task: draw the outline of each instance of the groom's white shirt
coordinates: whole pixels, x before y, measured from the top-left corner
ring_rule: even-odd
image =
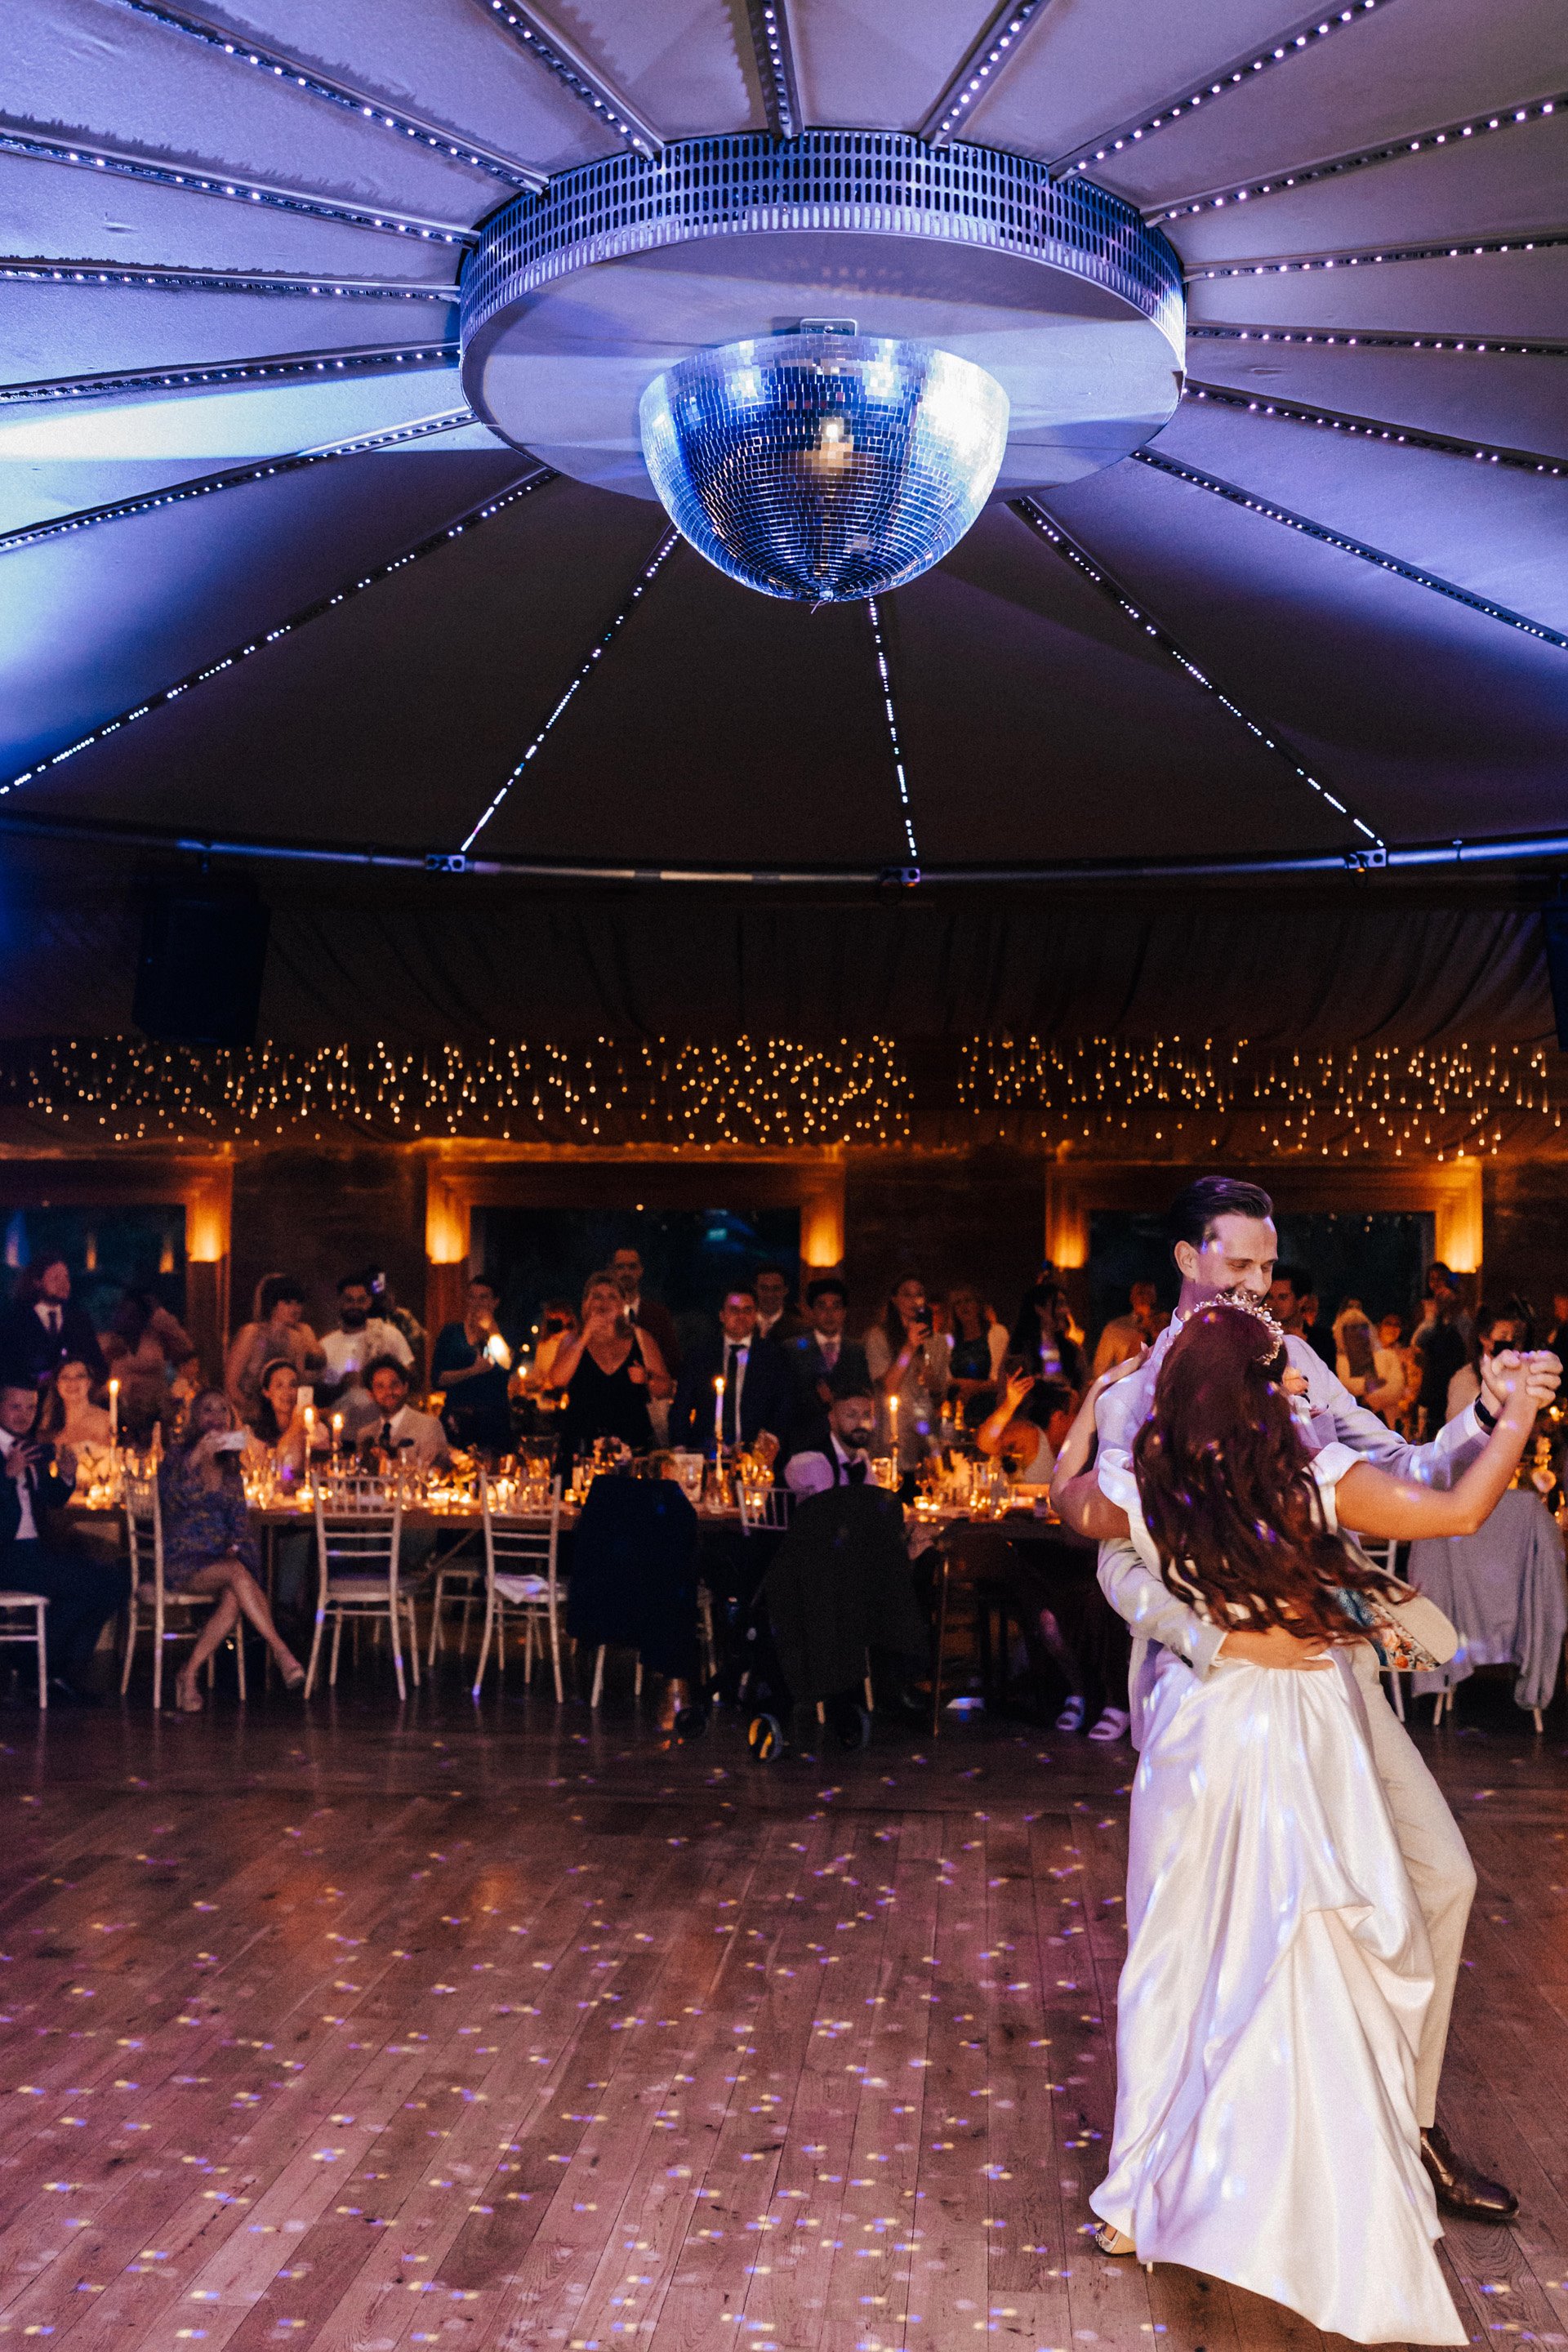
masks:
[[[1289,1335],[1285,1342],[1291,1367],[1306,1375],[1313,1449],[1336,1441],[1384,1470],[1440,1489],[1449,1487],[1487,1442],[1472,1404],[1423,1447],[1412,1447],[1356,1400],[1307,1342]],[[1100,1545],[1097,1576],[1105,1597],[1133,1631],[1130,1694],[1134,1745],[1141,1745],[1145,1705],[1152,1690],[1156,1647],[1166,1647],[1184,1658],[1199,1675],[1208,1675],[1226,1630],[1204,1618],[1170,1591],[1128,1539],[1118,1538]],[[1098,1475],[1101,1491],[1132,1517],[1137,1511],[1137,1489],[1131,1457],[1132,1442],[1152,1409],[1159,1368],[1184,1319],[1178,1316],[1160,1337],[1141,1370],[1107,1389],[1097,1401]]]

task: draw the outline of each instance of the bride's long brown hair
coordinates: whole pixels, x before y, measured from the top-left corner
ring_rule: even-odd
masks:
[[[1289,1367],[1279,1329],[1267,1316],[1220,1299],[1196,1311],[1172,1346],[1160,1370],[1152,1416],[1137,1435],[1133,1454],[1141,1502],[1166,1584],[1184,1597],[1201,1593],[1218,1621],[1257,1631],[1279,1625],[1300,1636],[1354,1639],[1363,1632],[1335,1588],[1377,1595],[1399,1591],[1394,1581],[1360,1565],[1322,1523],[1306,1453],[1280,1381]]]

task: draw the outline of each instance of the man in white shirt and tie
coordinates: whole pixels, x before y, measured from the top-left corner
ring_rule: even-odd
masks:
[[[784,1482],[795,1496],[802,1498],[839,1486],[869,1484],[869,1453],[876,1437],[876,1400],[868,1376],[859,1380],[847,1369],[833,1376],[833,1399],[827,1410],[825,1444],[794,1454],[784,1469]]]
[[[409,1405],[408,1374],[400,1360],[389,1351],[373,1361],[367,1370],[369,1395],[374,1417],[361,1422],[356,1436],[361,1446],[377,1448],[390,1460],[421,1472],[447,1465],[451,1454],[441,1421]]]
[[[784,1354],[796,1386],[796,1420],[803,1426],[817,1423],[831,1402],[831,1381],[841,1365],[857,1379],[870,1379],[863,1346],[844,1337],[847,1313],[847,1293],[844,1282],[837,1275],[815,1277],[805,1290],[808,1329],[785,1346]]]
[[[681,1446],[708,1451],[721,1433],[725,1448],[741,1445],[766,1452],[770,1444],[775,1452],[789,1428],[795,1402],[784,1352],[757,1333],[757,1299],[749,1286],[736,1285],[726,1294],[720,1309],[721,1344],[695,1350],[684,1368],[670,1419],[671,1441]],[[717,1417],[715,1382],[723,1382]]]

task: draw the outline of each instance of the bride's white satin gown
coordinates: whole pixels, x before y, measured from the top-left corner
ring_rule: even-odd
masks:
[[[1432,2249],[1441,2227],[1420,2156],[1414,2085],[1418,2032],[1433,1987],[1428,1940],[1368,1746],[1362,1704],[1347,1659],[1322,1672],[1283,1672],[1218,1662],[1204,1681],[1168,1652],[1162,1662],[1133,1792],[1127,1906],[1130,1944],[1120,1988],[1117,2115],[1109,2177],[1090,2200],[1096,2213],[1134,2240],[1140,2259],[1180,2263],[1259,2294],[1357,2343],[1461,2344],[1468,2342]]]

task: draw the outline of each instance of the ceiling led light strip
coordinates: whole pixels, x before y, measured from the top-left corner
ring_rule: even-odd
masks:
[[[1348,348],[1388,349],[1480,356],[1525,356],[1561,359],[1568,357],[1568,343],[1536,341],[1526,341],[1492,337],[1415,335],[1405,331],[1310,329],[1188,323],[1188,339]]]
[[[469,509],[405,551],[332,593],[303,607],[264,634],[248,639],[195,672],[190,673],[0,784],[0,797],[41,778],[64,762],[173,703],[201,686],[230,671],[310,624],[488,521],[557,478],[552,469],[539,469],[482,505]]]
[[[401,236],[447,246],[473,247],[478,241],[478,232],[408,215],[195,169],[151,163],[125,153],[45,137],[0,127],[0,152],[84,169],[225,200],[232,200],[331,221],[363,230]]]
[[[971,108],[994,89],[1004,67],[1008,63],[1029,21],[1049,0],[1015,0],[978,39],[920,127],[921,135],[939,147],[966,122]]]
[[[196,391],[231,385],[309,381],[375,373],[414,372],[456,365],[460,346],[446,342],[416,347],[379,347],[351,352],[302,353],[268,360],[252,360],[182,369],[70,377],[0,386],[0,405],[109,400],[154,392]]]
[[[1187,270],[1187,282],[1325,271],[1405,262],[1526,253],[1568,247],[1568,230],[1552,230],[1532,238],[1495,239],[1391,247],[1381,250],[1300,256],[1263,262],[1241,262]]]
[[[1532,453],[1493,445],[1480,445],[1465,438],[1400,426],[1385,422],[1273,397],[1266,401],[1247,396],[1247,393],[1199,383],[1189,377],[1183,396],[1196,402],[1207,402],[1267,417],[1334,430],[1350,436],[1366,438],[1392,446],[1403,446],[1534,473],[1556,476],[1568,472],[1568,462],[1555,460]]]
[[[329,78],[279,51],[238,40],[216,27],[154,0],[120,0],[129,9],[296,89],[331,104],[375,126],[426,146],[448,159],[476,168],[517,188],[543,186],[545,176],[503,155],[474,144],[460,135]]]
[[[461,845],[460,856],[466,856],[504,802],[510,790],[537,755],[563,713],[624,629],[637,605],[680,541],[680,534],[672,529],[664,535],[638,580],[554,706],[522,756]]]
[[[785,0],[747,0],[747,16],[769,129],[780,139],[795,139],[803,126]]]
[[[1207,491],[1256,514],[1365,562],[1558,648],[1568,650],[1567,635],[1435,574],[1261,498],[1204,470],[1147,448],[1131,452],[1134,460]]]
[[[1353,5],[1341,7],[1281,37],[1278,43],[1221,68],[1211,81],[1197,85],[1149,118],[1130,121],[1057,160],[1054,171],[1080,173],[1143,140],[1205,105],[1210,105],[1254,79],[1315,47],[1353,24],[1362,22],[1377,6],[1389,7],[1393,0],[1354,0]]]
[[[504,26],[525,50],[631,149],[652,156],[662,145],[659,137],[558,32],[547,26],[529,10],[510,5],[510,0],[477,0],[493,22]]]
[[[459,299],[457,286],[374,279],[313,278],[193,269],[147,268],[132,268],[85,260],[50,264],[9,257],[0,259],[0,282],[272,296],[436,301],[449,307]]]
[[[919,852],[912,820],[912,813],[892,690],[890,670],[877,600],[871,596],[867,604],[900,803],[903,829],[911,860],[918,861]]]
[[[0,556],[82,530],[296,472],[335,458],[400,446],[468,427],[478,420],[466,409],[280,456],[251,465],[229,468],[172,485],[160,490],[52,518],[47,521],[0,534]]]
[[[1177,643],[1134,603],[1114,578],[1095,562],[1031,497],[1012,501],[1012,511],[1067,560],[1192,679],[1305,784],[1360,832],[1380,855],[1385,847],[1380,836],[1349,809],[1342,800],[1301,765],[1288,746],[1270,734],[1215,684]]]
[[[1568,93],[1557,93],[1521,106],[1450,124],[1261,181],[1249,183],[1179,200],[1144,215],[1152,226],[1232,204],[1279,194],[1368,166],[1386,163],[1553,115],[1568,104]]]

